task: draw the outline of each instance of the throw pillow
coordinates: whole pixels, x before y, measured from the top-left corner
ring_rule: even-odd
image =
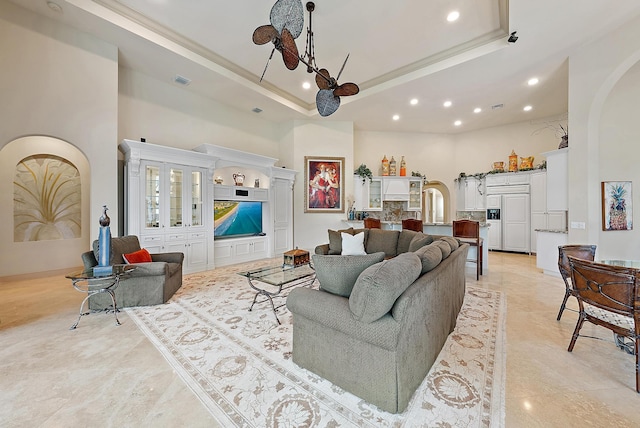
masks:
[[[459,245],[459,241],[454,237],[449,236],[445,236],[440,239],[441,240],[446,242],[450,245],[451,249],[452,252],[458,249]]]
[[[132,253],[124,254],[122,256],[126,264],[131,264],[138,263],[153,262],[150,253],[144,248],[139,250]]]
[[[423,233],[415,231],[404,229],[400,231],[400,232],[397,244],[397,252],[398,254],[410,251],[409,250],[410,243],[414,237]]]
[[[419,277],[421,270],[421,263],[419,257],[414,253],[403,253],[394,258],[373,265],[364,270],[357,279],[349,298],[349,307],[355,319],[368,324],[381,318],[391,310],[398,297]]]
[[[320,289],[329,293],[345,297],[349,297],[352,291],[354,285],[359,275],[367,268],[384,260],[384,252],[375,253],[359,256],[314,255],[312,257],[313,265],[320,285]]]
[[[414,253],[420,258],[422,266],[421,274],[424,274],[435,268],[442,260],[442,251],[437,246],[433,245],[426,245],[421,248]]]
[[[447,258],[451,253],[451,248],[450,246],[447,242],[439,240],[431,244],[436,246],[441,249],[442,254],[442,258],[443,260]]]
[[[329,240],[329,255],[340,255],[342,252],[342,240],[341,233],[344,232],[351,234],[353,234],[353,227],[348,229],[341,230],[335,231],[330,229],[328,230]]]
[[[342,255],[365,255],[367,254],[364,247],[364,233],[360,233],[355,235],[351,235],[345,232],[341,233],[342,239]]]
[[[372,253],[382,251],[386,253],[386,257],[395,257],[397,254],[397,244],[400,231],[394,230],[370,229],[369,232],[366,249],[367,253]]]
[[[409,252],[414,252],[423,247],[432,243],[434,238],[430,235],[424,234],[420,234],[420,233],[412,239],[409,245]]]

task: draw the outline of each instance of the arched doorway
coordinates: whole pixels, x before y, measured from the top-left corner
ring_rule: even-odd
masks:
[[[437,181],[429,181],[428,183],[423,185],[422,194],[422,204],[423,222],[428,223],[446,223],[450,221],[450,195],[449,190],[444,183]]]

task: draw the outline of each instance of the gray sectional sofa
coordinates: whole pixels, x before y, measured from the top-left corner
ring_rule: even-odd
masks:
[[[319,246],[312,257],[321,289],[298,288],[291,291],[286,303],[293,316],[293,361],[300,366],[313,372],[385,411],[399,413],[406,409],[413,394],[425,377],[454,327],[464,299],[465,287],[465,264],[469,246],[449,237],[437,237],[433,242],[414,251],[408,251],[409,245],[418,235],[399,241],[404,231],[391,235],[382,235],[378,229],[369,231],[367,252],[375,249],[379,238],[397,235],[395,255],[388,238],[385,242],[387,251],[376,251],[366,255],[349,256],[321,254],[330,247]],[[404,251],[405,240],[409,243]]]

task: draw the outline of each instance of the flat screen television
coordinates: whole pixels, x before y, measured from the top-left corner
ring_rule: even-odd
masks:
[[[230,201],[218,200],[214,202],[214,239],[256,235],[262,233],[262,202],[248,201]]]

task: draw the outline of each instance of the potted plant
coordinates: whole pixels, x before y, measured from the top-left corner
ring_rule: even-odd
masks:
[[[373,176],[372,172],[371,171],[365,164],[361,164],[354,172],[354,174],[359,175],[361,178],[363,183],[365,183],[367,179],[371,180]]]

